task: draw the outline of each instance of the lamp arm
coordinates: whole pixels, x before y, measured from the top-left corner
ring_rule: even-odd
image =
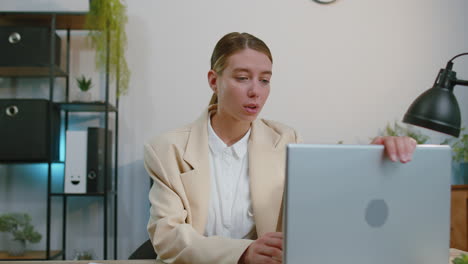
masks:
[[[468,86],[468,82],[467,80],[463,80],[455,79],[453,83],[457,85],[459,85]]]
[[[455,77],[455,75],[451,76],[450,77],[450,73],[454,73],[455,74],[452,70],[453,66],[453,61],[457,58],[463,56],[468,55],[468,52],[464,52],[466,53],[461,53],[455,56],[447,62],[446,68],[441,70],[439,73],[440,77],[440,83],[444,84],[447,80],[447,88],[448,86],[451,91],[455,85],[459,85],[468,86],[468,81],[464,80],[460,80]]]
[[[455,59],[461,56],[463,56],[468,55],[468,51],[467,53],[462,53],[457,55],[452,58],[449,62],[450,63]]]

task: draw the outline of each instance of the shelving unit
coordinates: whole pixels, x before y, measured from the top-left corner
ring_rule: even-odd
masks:
[[[45,67],[0,67],[0,77],[12,77],[16,78],[43,77],[49,79],[49,101],[53,101],[64,114],[63,120],[65,131],[69,128],[70,113],[77,112],[95,113],[99,115],[104,115],[105,132],[109,130],[109,115],[114,113],[115,119],[113,148],[114,156],[113,165],[104,167],[104,175],[110,175],[110,169],[115,168],[111,178],[104,177],[104,186],[108,186],[108,180],[114,181],[113,188],[109,191],[106,187],[104,192],[94,193],[83,193],[79,194],[55,192],[52,191],[52,163],[65,163],[48,159],[47,180],[47,222],[45,238],[47,248],[43,251],[30,251],[23,257],[10,257],[4,252],[0,250],[0,260],[44,260],[59,258],[66,259],[67,207],[69,197],[98,197],[102,199],[103,207],[103,258],[108,260],[109,245],[108,241],[109,231],[109,209],[113,209],[113,251],[114,259],[117,259],[117,206],[118,128],[118,98],[115,99],[115,103],[111,105],[109,93],[109,66],[105,70],[105,100],[96,102],[72,102],[69,95],[70,79],[70,30],[90,30],[85,27],[86,14],[82,13],[30,13],[0,12],[0,26],[45,26],[50,28],[50,62],[55,62],[55,46],[54,35],[57,30],[66,30],[66,69],[61,69],[52,63]],[[60,250],[51,250],[51,236],[52,228],[51,223],[52,209],[52,197],[62,198],[62,246]],[[55,78],[65,78],[65,102],[54,102],[54,82]],[[105,148],[104,161],[113,153],[108,153],[107,143],[109,145],[108,133],[105,133]],[[13,162],[17,164],[30,164],[35,162]],[[50,105],[48,114],[52,113],[52,103]],[[50,132],[52,126],[50,121],[48,127]],[[51,132],[47,142],[51,142]],[[109,58],[109,47],[106,54]],[[115,87],[118,88],[118,82]]]
[[[46,257],[46,251],[27,251],[25,255],[23,256],[9,256],[7,251],[0,251],[0,259],[3,260],[44,260]],[[52,259],[56,258],[60,256],[62,252],[58,250],[54,251],[50,251],[51,259]]]
[[[108,104],[107,105],[107,111],[106,108],[106,103],[87,103],[75,102],[73,103],[58,103],[58,107],[63,110],[71,112],[107,112],[105,111],[113,112],[117,112],[117,108],[112,105]]]

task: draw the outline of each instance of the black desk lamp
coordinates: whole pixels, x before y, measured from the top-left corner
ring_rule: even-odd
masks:
[[[458,137],[460,133],[461,119],[460,109],[457,101],[453,93],[453,89],[455,85],[461,85],[468,86],[468,81],[464,80],[460,80],[456,78],[456,72],[452,71],[453,61],[456,58],[461,56],[468,55],[468,53],[462,53],[452,58],[447,64],[446,68],[440,70],[432,88],[427,90],[416,99],[411,105],[403,118],[403,122],[418,126],[423,127]]]

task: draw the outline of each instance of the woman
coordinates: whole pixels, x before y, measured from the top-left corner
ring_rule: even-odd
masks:
[[[208,108],[199,119],[186,127],[163,134],[145,145],[145,166],[154,182],[149,195],[151,205],[148,232],[159,258],[169,263],[282,263],[282,203],[286,144],[300,142],[294,130],[280,123],[257,118],[269,96],[272,71],[272,58],[270,50],[263,41],[247,33],[230,33],[221,38],[216,45],[211,58],[211,69],[208,73],[208,82],[213,92],[213,97]],[[409,138],[379,137],[372,143],[385,145],[387,153],[392,160],[409,161],[416,145],[415,141]]]

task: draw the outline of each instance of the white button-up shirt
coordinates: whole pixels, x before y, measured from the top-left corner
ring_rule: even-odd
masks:
[[[231,146],[228,147],[216,134],[211,125],[211,120],[208,121],[208,132],[209,154],[211,174],[211,191],[207,222],[204,236],[219,236],[239,239],[243,238],[248,239],[256,239],[255,226],[252,211],[252,204],[250,196],[250,188],[248,172],[248,141],[250,134],[250,129],[243,138]]]

